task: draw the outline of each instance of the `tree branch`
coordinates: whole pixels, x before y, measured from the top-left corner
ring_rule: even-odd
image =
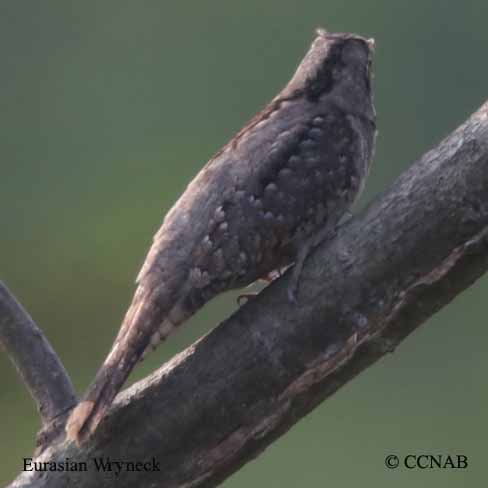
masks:
[[[68,457],[74,462],[86,462],[87,471],[25,472],[10,486],[59,487],[73,484],[80,487],[103,486],[122,486],[207,487],[214,486],[255,456],[319,403],[399,344],[405,337],[484,273],[488,267],[488,103],[436,148],[426,154],[397,179],[390,189],[372,203],[361,216],[354,218],[340,229],[335,239],[317,249],[307,261],[301,279],[298,306],[291,304],[287,298],[288,272],[214,330],[152,374],[119,395],[113,407],[90,441],[80,448],[61,440],[54,443],[36,460],[62,462]],[[156,459],[161,471],[146,472],[102,473],[97,471],[93,459],[101,456],[135,462]]]
[[[44,429],[49,429],[55,419],[73,407],[77,400],[72,384],[61,362],[42,332],[36,325],[28,314],[10,292],[4,284],[0,282],[0,342],[9,356],[34,400],[38,409]]]

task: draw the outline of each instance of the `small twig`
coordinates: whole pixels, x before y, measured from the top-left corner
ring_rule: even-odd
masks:
[[[36,325],[28,314],[4,284],[0,281],[0,343],[10,357],[36,404],[40,415],[44,430],[59,416],[71,408],[77,400],[71,381],[58,357],[40,329]]]

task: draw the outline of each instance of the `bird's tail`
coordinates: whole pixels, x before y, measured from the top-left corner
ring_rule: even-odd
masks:
[[[143,288],[139,286],[110,352],[83,398],[71,413],[66,425],[67,438],[80,444],[93,433],[137,362],[143,357],[148,350],[153,349],[173,331],[175,327],[186,319],[186,314],[178,307],[173,307],[170,311],[161,309]]]

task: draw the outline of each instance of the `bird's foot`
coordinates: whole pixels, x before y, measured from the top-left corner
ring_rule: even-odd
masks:
[[[336,236],[338,229],[352,218],[353,214],[347,210],[341,220],[334,226],[327,226],[309,239],[298,252],[296,260],[292,270],[290,281],[287,292],[289,301],[294,304],[298,304],[298,299],[299,283],[304,264],[308,256],[314,248],[325,242],[330,240]]]
[[[300,277],[304,266],[305,261],[309,253],[314,246],[313,246],[311,241],[308,241],[299,251],[295,263],[292,269],[292,272],[287,292],[289,301],[293,304],[298,304],[298,294]]]

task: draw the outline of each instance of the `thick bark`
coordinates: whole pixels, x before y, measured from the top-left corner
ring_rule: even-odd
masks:
[[[81,447],[61,441],[52,444],[37,461],[87,461],[88,472],[24,472],[11,486],[57,487],[72,485],[81,487],[120,486],[206,487],[215,485],[257,455],[298,420],[340,387],[394,348],[419,325],[482,275],[488,267],[488,103],[436,148],[417,161],[361,214],[342,227],[335,238],[315,251],[307,261],[301,279],[297,306],[287,299],[288,272],[215,329],[150,376],[119,395],[107,418],[100,425],[93,438]],[[99,473],[93,459],[99,456],[134,461],[158,460],[161,471],[149,472]]]

